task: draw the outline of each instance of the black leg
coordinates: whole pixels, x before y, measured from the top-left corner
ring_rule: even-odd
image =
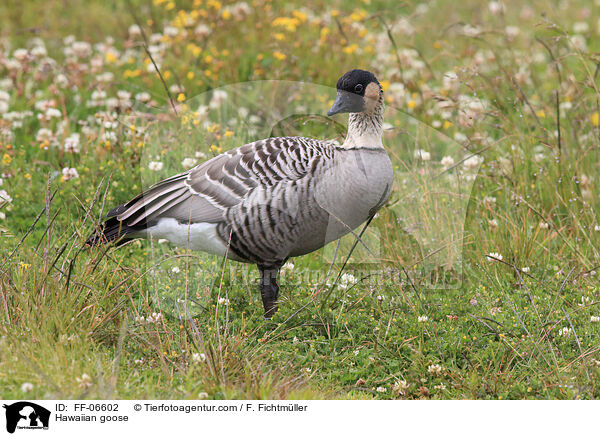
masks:
[[[266,319],[270,319],[277,310],[277,303],[279,291],[279,286],[277,282],[277,276],[279,272],[279,268],[275,269],[271,268],[264,268],[259,265],[260,277],[260,290],[264,308],[264,313],[263,317]]]

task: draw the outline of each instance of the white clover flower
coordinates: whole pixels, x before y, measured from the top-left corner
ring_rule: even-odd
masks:
[[[387,392],[387,388],[382,386],[380,386],[376,388],[376,391],[379,393],[383,393]]]
[[[222,297],[218,299],[218,304],[221,305],[229,306],[230,302],[230,300],[226,298]]]
[[[87,374],[85,373],[80,376],[82,377],[76,377],[76,380],[79,385],[80,389],[86,389],[92,386],[92,378]]]
[[[595,225],[594,227],[594,231],[599,232],[600,232],[600,225]]]
[[[117,93],[117,98],[122,101],[128,102],[131,98],[131,93],[125,90],[118,90]]]
[[[212,30],[208,25],[201,23],[196,26],[194,30],[194,34],[199,37],[205,37],[211,34]]]
[[[586,39],[584,36],[576,34],[577,35],[569,35],[568,39],[572,46],[578,50],[583,51],[587,51],[587,44]]]
[[[45,117],[45,119],[49,120],[53,118],[60,118],[62,117],[62,113],[57,109],[53,107],[51,107],[46,110],[44,115]]]
[[[293,271],[295,267],[295,265],[294,264],[290,262],[286,262],[281,268],[281,271],[284,272]]]
[[[504,3],[503,3],[499,1],[491,1],[488,5],[489,10],[492,14],[496,15],[504,13],[506,8],[505,7]]]
[[[521,271],[525,273],[529,273],[530,272],[530,268],[528,267],[523,267],[522,266]]]
[[[21,385],[21,390],[23,393],[27,393],[33,390],[34,387],[32,383],[28,382],[26,382]]]
[[[239,109],[238,107],[238,116],[243,119],[247,118],[249,114],[249,110],[248,109],[244,107],[240,107]]]
[[[156,67],[154,64],[155,63],[150,62],[146,67],[146,71],[149,73],[157,73],[160,69],[161,71],[161,64],[158,62],[154,62],[156,63]]]
[[[476,169],[480,166],[483,161],[483,158],[478,155],[473,155],[463,161],[463,167],[467,170],[471,170]]]
[[[491,207],[495,206],[497,201],[496,197],[487,196],[483,198],[483,205],[487,207]]]
[[[431,158],[431,153],[422,149],[418,149],[414,151],[414,157],[423,161],[429,161]]]
[[[0,206],[3,206],[7,204],[12,203],[13,199],[12,198],[7,192],[6,190],[0,190]]]
[[[136,93],[135,98],[136,100],[141,102],[144,103],[150,101],[151,97],[152,96],[148,93],[146,92]]]
[[[229,12],[231,12],[232,16],[238,21],[242,20],[252,12],[252,8],[245,2],[238,2],[228,7]]]
[[[520,28],[516,26],[506,26],[505,31],[506,36],[511,40],[512,40],[517,37],[520,33]]]
[[[6,214],[4,212],[0,212],[0,220],[5,220],[6,218]]]
[[[79,153],[80,151],[80,137],[79,133],[73,133],[66,138],[64,144],[64,148],[65,152],[75,153]]]
[[[549,228],[549,224],[547,222],[543,221],[542,220],[539,224],[539,228],[542,229],[547,229]]]
[[[494,259],[499,260],[503,260],[503,256],[500,254],[496,252],[491,252],[486,257],[488,261],[493,261]]]
[[[396,393],[401,395],[405,395],[410,385],[409,383],[408,383],[404,380],[397,380],[392,387],[392,391]]]
[[[424,323],[428,321],[429,319],[427,315],[421,315],[420,317],[419,315],[417,321],[420,323]]]
[[[42,58],[46,56],[47,55],[47,51],[44,45],[39,45],[34,47],[33,47],[31,51],[31,55],[35,58]]]
[[[180,273],[180,268],[176,266],[172,268],[171,271],[176,274]]]
[[[590,322],[595,323],[596,323],[600,322],[600,317],[598,316],[593,316],[593,314],[590,318]]]
[[[447,71],[442,77],[442,85],[443,89],[451,91],[457,91],[459,87],[460,83],[458,75],[453,71]]]
[[[179,35],[179,30],[177,27],[173,26],[165,26],[164,30],[163,28],[163,33],[168,36],[171,37],[175,37]]]
[[[157,161],[151,161],[148,166],[148,168],[152,171],[160,171],[162,170],[164,165],[163,162]]]
[[[198,395],[198,399],[202,400],[207,399],[209,398],[209,394],[206,392],[200,392]]]
[[[92,45],[87,42],[81,41],[77,41],[73,43],[71,47],[75,55],[80,58],[86,58],[90,56],[92,52]]]
[[[450,156],[444,156],[441,161],[441,165],[446,169],[447,169],[453,166],[455,163],[454,159]]]
[[[65,181],[77,178],[79,178],[79,174],[75,168],[73,168],[66,167],[62,169],[63,179]]]
[[[207,359],[206,355],[203,353],[193,353],[192,356],[192,362],[195,363],[201,363],[206,361]]]
[[[347,273],[345,273],[341,276],[340,280],[339,285],[338,285],[340,289],[346,289],[352,285],[356,284],[359,280],[351,274]]]
[[[383,295],[378,295],[377,297],[377,301],[379,302],[383,302],[385,300],[385,296]]]
[[[443,383],[438,384],[440,385],[436,385],[435,384],[434,389],[442,391],[446,390],[446,385]]]
[[[128,33],[131,38],[133,38],[141,35],[141,31],[140,27],[136,24],[132,24],[128,29]]]
[[[196,159],[206,159],[207,157],[208,156],[204,153],[199,151],[194,153],[196,154],[195,155]]]
[[[162,318],[162,313],[153,312],[153,313],[146,318],[146,322],[149,323],[158,323]]]
[[[573,29],[574,33],[587,33],[589,30],[589,24],[586,22],[575,22],[573,25]]]
[[[226,91],[222,90],[215,90],[212,96],[210,101],[209,106],[211,109],[215,109],[221,106],[221,105],[228,97],[228,95]]]
[[[27,49],[19,48],[20,49],[16,49],[13,53],[13,57],[20,62],[23,62],[27,60],[29,56],[29,53]]]
[[[559,336],[563,336],[566,337],[570,336],[572,332],[571,328],[567,327],[563,327],[563,328],[559,330]]]
[[[67,76],[61,73],[55,76],[54,81],[54,82],[58,87],[63,88],[67,87],[69,83]]]
[[[187,157],[181,163],[182,166],[187,169],[191,168],[195,166],[197,161],[193,158]]]
[[[443,368],[438,364],[432,364],[430,365],[429,365],[427,370],[430,375],[433,375],[438,376],[442,374]]]
[[[464,133],[460,132],[455,132],[455,133],[453,136],[454,140],[460,143],[465,143],[468,139],[468,138]]]
[[[9,108],[9,106],[8,102],[1,100],[0,101],[0,114],[4,114],[8,112]]]

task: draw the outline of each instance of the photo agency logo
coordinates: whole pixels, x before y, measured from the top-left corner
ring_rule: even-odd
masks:
[[[310,253],[307,266],[281,278],[303,276],[302,283],[333,283],[339,270],[358,272],[371,280],[382,280],[416,284],[424,288],[449,289],[458,287],[462,279],[462,250],[469,237],[464,228],[467,206],[486,144],[467,145],[445,135],[442,128],[428,125],[393,107],[393,100],[387,101],[381,128],[381,141],[393,168],[393,184],[390,195],[366,227],[362,214],[357,221],[351,212],[369,202],[381,206],[371,188],[381,182],[371,151],[353,154],[335,180],[315,180],[312,196],[315,208],[325,211],[328,216],[322,225],[305,228],[299,225],[307,216],[307,204],[288,201],[290,192],[304,182],[296,179],[285,192],[271,192],[267,178],[277,179],[279,171],[297,172],[296,163],[285,164],[284,159],[309,159],[314,151],[304,137],[343,147],[351,134],[346,113],[328,116],[328,110],[336,98],[337,88],[302,82],[278,81],[259,81],[228,85],[194,97],[171,102],[159,109],[139,105],[120,116],[118,124],[125,142],[142,150],[140,173],[143,187],[160,186],[128,203],[126,222],[133,227],[162,220],[163,227],[156,226],[144,234],[153,241],[145,245],[149,280],[162,302],[172,299],[174,308],[184,302],[181,295],[173,293],[185,283],[186,310],[203,307],[219,279],[225,281],[244,280],[255,271],[233,266],[240,251],[264,247],[262,232],[270,225],[275,228],[271,240],[281,238],[278,247],[286,245],[288,236],[307,242],[297,250],[301,254]],[[255,194],[256,202],[240,209],[258,217],[253,231],[245,235],[230,228],[245,222],[223,225],[221,221],[234,220],[240,198]],[[274,146],[266,145],[267,153],[257,152],[251,156],[229,150],[270,137]],[[335,197],[341,186],[354,193],[354,200]],[[286,146],[294,147],[296,157],[277,151]],[[229,261],[223,267],[222,258],[225,253]],[[265,190],[254,188],[264,182]],[[272,201],[278,194],[283,201]]]
[[[6,419],[6,429],[10,434],[14,433],[16,429],[25,429],[32,430],[41,429],[48,430],[50,417],[51,412],[45,408],[32,402],[21,401],[8,405],[4,404]]]

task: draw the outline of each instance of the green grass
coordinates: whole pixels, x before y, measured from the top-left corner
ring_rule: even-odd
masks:
[[[496,14],[479,2],[439,2],[426,8],[412,3],[311,1],[304,7],[257,1],[238,19],[229,2],[134,2],[135,20],[126,2],[51,2],[5,2],[0,8],[0,87],[8,91],[9,112],[33,111],[19,124],[0,117],[0,188],[13,198],[0,211],[0,301],[0,398],[294,398],[587,399],[600,397],[599,298],[599,172],[598,11],[581,0],[559,6],[539,0],[529,10],[516,1],[505,1],[505,12]],[[326,275],[335,245],[298,259],[281,279],[283,303],[272,321],[263,321],[255,268],[164,244],[135,241],[121,247],[81,248],[105,211],[127,200],[154,181],[182,170],[181,161],[199,151],[209,156],[271,133],[339,137],[339,127],[318,117],[301,117],[265,127],[272,114],[262,109],[259,98],[272,99],[273,114],[293,104],[312,114],[323,113],[333,96],[332,89],[320,86],[290,100],[277,99],[277,88],[258,84],[234,101],[235,83],[266,79],[299,80],[332,87],[340,73],[357,66],[373,70],[386,87],[388,131],[384,140],[395,166],[396,184],[389,204],[381,210],[365,240],[376,245],[375,257],[359,247],[346,271],[358,280],[343,287],[329,288],[353,242],[345,237],[329,279]],[[127,28],[138,19],[148,38],[168,24],[184,23],[188,33],[161,39],[166,48],[158,58],[167,87],[179,105],[180,118],[170,116],[163,82],[151,72],[140,39],[127,40]],[[98,89],[115,99],[119,90],[152,95],[155,119],[134,117],[128,108],[112,116],[86,103]],[[214,123],[207,128],[192,113],[210,89],[229,85],[229,102],[208,117]],[[2,60],[20,47],[34,48],[36,35],[43,40],[52,64],[37,59],[10,70]],[[459,174],[462,165],[437,178],[444,155],[459,159],[475,153],[485,158],[480,167]],[[67,35],[92,43],[115,41],[92,49],[95,56],[69,60]],[[51,120],[38,120],[40,100],[53,100],[60,114]],[[80,153],[69,153],[62,148],[66,136],[80,132]],[[237,109],[241,104],[262,121],[245,125]],[[194,35],[197,23],[214,24],[209,36]],[[58,134],[48,143],[36,136],[42,127]],[[427,285],[433,277],[447,279],[451,289]],[[63,181],[64,167],[76,168],[80,177]],[[414,150],[430,151],[431,161],[417,162]],[[148,170],[150,160],[165,163],[160,173]],[[503,262],[488,259],[488,253],[501,253]],[[70,85],[63,87],[57,75],[63,74]],[[22,392],[24,382],[33,384],[32,391]],[[427,252],[450,242],[440,253]]]

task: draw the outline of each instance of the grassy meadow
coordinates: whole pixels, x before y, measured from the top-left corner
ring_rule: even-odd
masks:
[[[600,4],[598,0],[455,2],[440,0],[395,2],[379,0],[279,2],[273,1],[164,0],[142,1],[6,0],[0,7],[0,398],[135,399],[587,399],[600,398]],[[263,321],[256,266],[235,263],[154,240],[89,249],[83,244],[108,210],[138,194],[144,187],[246,142],[277,134],[343,139],[345,119],[323,117],[334,98],[336,78],[351,68],[371,69],[382,83],[388,108],[384,143],[394,163],[396,182],[391,198],[372,223],[350,261],[341,271],[355,238],[351,235],[308,256],[292,259],[282,271],[280,311],[270,321]]]

